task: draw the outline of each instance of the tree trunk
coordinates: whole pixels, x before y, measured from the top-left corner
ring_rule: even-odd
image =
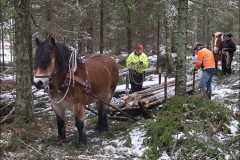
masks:
[[[30,26],[29,20],[30,18],[29,16],[30,0],[26,0],[22,1],[14,1],[15,8],[17,15],[16,19],[15,20],[15,40],[16,62],[16,85],[17,83],[16,90],[17,91],[16,98],[16,114],[21,114],[17,116],[23,115],[25,120],[30,121],[33,119],[33,97],[31,87],[31,79],[30,60],[29,45],[31,45],[30,36],[31,34],[29,30]]]
[[[48,24],[47,29],[45,33],[45,38],[48,39],[52,36],[52,26],[53,22],[51,21],[53,21],[52,8],[52,0],[48,0],[46,5],[49,6],[45,9],[47,9],[46,14],[46,19]]]
[[[103,24],[104,26],[103,19],[103,7],[104,3],[102,2],[105,0],[101,0],[100,11],[100,54],[103,54],[104,45],[103,38]]]
[[[172,68],[173,64],[172,60],[171,47],[171,40],[170,29],[170,25],[168,21],[168,19],[169,18],[165,17],[165,23],[166,39],[166,57],[167,61],[166,65],[167,63],[166,68],[166,73],[169,74],[172,72]]]
[[[186,49],[186,40],[187,24],[186,19],[187,21],[188,7],[188,0],[179,0],[178,20],[178,27],[179,25],[177,44],[177,50],[176,69],[176,80],[175,95],[178,96],[185,96],[186,94],[186,53],[185,55]]]
[[[160,14],[158,14],[157,29],[157,58],[156,71],[158,71],[159,76],[158,77],[159,79],[158,84],[161,84],[161,73],[159,72],[160,70]]]
[[[3,23],[4,25],[3,21],[1,27],[2,28],[1,32],[2,32],[1,36],[2,46],[2,56],[3,62],[2,60],[3,66],[2,65],[3,69],[2,67],[3,71],[5,70],[5,66],[4,53],[4,27]]]
[[[87,41],[86,48],[87,46],[87,54],[90,54],[94,52],[93,50],[93,46],[94,32],[94,27],[93,20],[94,14],[93,7],[94,9],[93,5],[90,5],[87,12],[87,20],[88,24],[87,25],[89,36],[90,37]],[[85,52],[84,49],[83,52]]]
[[[131,11],[129,7],[127,5],[127,50],[130,55],[132,49],[131,42]]]

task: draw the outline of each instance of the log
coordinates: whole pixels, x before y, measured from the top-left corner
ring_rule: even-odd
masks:
[[[145,104],[145,107],[148,108],[157,104],[160,104],[165,101],[164,98],[162,99],[160,99],[147,104]]]
[[[125,121],[129,119],[128,117],[118,116],[108,116],[109,119],[116,120],[124,120]]]
[[[132,101],[132,97],[128,95],[127,94],[124,98],[124,101],[127,103]]]
[[[124,70],[120,70],[119,73],[119,77],[121,77],[122,78],[127,76],[128,73],[129,75],[128,69],[122,69]],[[146,76],[151,74],[155,74],[156,73],[156,69],[154,68],[149,68],[151,69],[147,69],[145,72],[145,74]]]
[[[164,85],[162,84],[154,86],[150,88],[148,88],[148,89],[133,93],[127,96],[130,96],[133,100],[135,99],[139,99],[144,97],[148,97],[150,95],[155,94],[160,92],[160,90],[164,88]],[[176,85],[175,84],[175,83],[174,81],[170,81],[172,82],[168,83],[167,87],[168,85],[168,87]],[[156,92],[156,93],[154,92],[155,90]]]

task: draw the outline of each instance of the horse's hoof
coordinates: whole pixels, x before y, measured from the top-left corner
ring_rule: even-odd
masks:
[[[96,126],[95,129],[95,131],[98,131],[100,133],[104,133],[108,131],[108,127],[102,127]]]
[[[86,142],[81,142],[83,141],[79,142],[78,141],[77,148],[81,148],[86,146]]]
[[[61,141],[63,141],[67,139],[66,136],[58,136],[58,140]]]

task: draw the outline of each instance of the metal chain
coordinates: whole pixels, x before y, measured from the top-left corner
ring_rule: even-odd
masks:
[[[132,70],[131,69],[129,75],[130,73],[130,77],[128,77],[132,80],[131,81],[138,85],[144,84],[143,83],[144,79],[144,75],[142,73],[138,73]],[[135,81],[134,77],[132,76],[135,75],[140,75],[138,74],[142,74],[142,78],[143,76],[142,80],[143,78],[142,82],[139,83]]]

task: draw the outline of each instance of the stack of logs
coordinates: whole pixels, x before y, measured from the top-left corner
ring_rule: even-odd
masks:
[[[0,124],[6,122],[11,122],[11,120],[10,116],[14,114],[15,112],[15,101],[16,91],[15,89],[9,93],[13,94],[12,95],[13,99],[8,99],[3,103],[0,104]],[[34,89],[32,91],[33,94],[40,90]],[[35,99],[40,98],[40,96],[36,97],[35,95],[34,98]],[[36,106],[38,104],[34,104],[36,108]]]
[[[167,97],[164,97],[165,84],[164,83],[156,85],[150,88],[137,92],[127,95],[124,98],[124,102],[116,107],[127,113],[131,115],[135,115],[139,116],[142,112],[144,116],[151,116],[151,112],[156,109],[159,105],[165,101],[166,101],[166,98],[170,98],[170,97],[174,96],[175,91],[175,81],[169,81],[167,84]],[[122,120],[126,120],[129,118],[127,117],[122,117],[125,115],[123,115],[116,110],[111,110],[109,118],[111,119]],[[193,90],[191,81],[190,84],[188,81],[186,91],[187,93],[191,93]]]

